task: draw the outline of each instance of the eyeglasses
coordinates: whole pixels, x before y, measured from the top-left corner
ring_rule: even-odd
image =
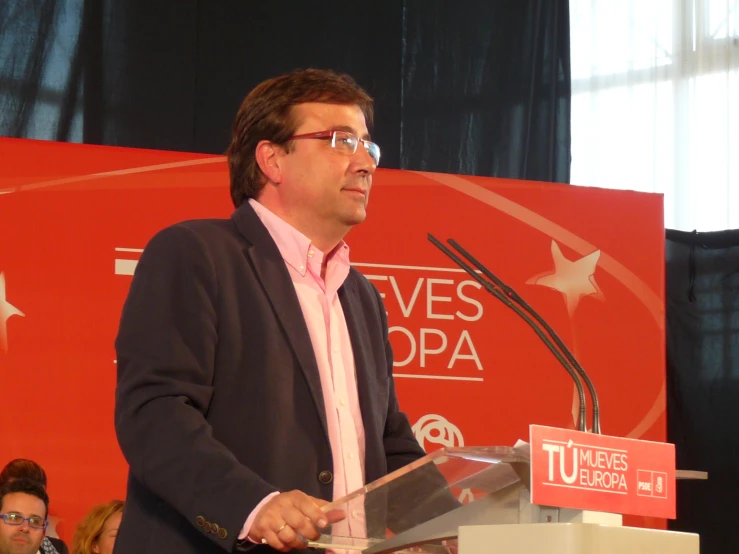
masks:
[[[21,526],[26,521],[28,521],[30,527],[34,529],[44,529],[48,526],[48,521],[40,517],[35,516],[29,517],[23,517],[22,515],[15,513],[9,513],[5,514],[0,514],[0,518],[2,518],[6,524],[14,526]]]
[[[358,137],[350,132],[337,130],[331,130],[292,136],[288,140],[309,139],[330,140],[332,148],[335,150],[348,155],[353,155],[356,151],[360,142],[361,142],[373,160],[376,166],[379,165],[380,155],[380,147],[375,143]]]

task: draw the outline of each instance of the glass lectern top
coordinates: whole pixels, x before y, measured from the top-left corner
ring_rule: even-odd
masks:
[[[529,459],[526,451],[508,447],[461,447],[440,449],[350,494],[327,505],[323,509],[333,522],[319,539],[311,542],[309,546],[339,550],[367,550],[369,554],[388,539],[415,528],[421,528],[425,523],[427,528],[437,530],[445,527],[433,524],[442,516],[465,505],[521,482],[528,484]],[[449,537],[437,537],[439,546],[437,550],[444,551],[441,540]],[[433,545],[426,545],[422,550],[434,552]]]

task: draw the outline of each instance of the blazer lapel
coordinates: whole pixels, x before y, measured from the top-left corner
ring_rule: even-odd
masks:
[[[318,367],[315,354],[296,291],[284,261],[274,241],[249,204],[244,202],[233,215],[233,219],[242,234],[251,244],[244,251],[284,331],[299,363],[315,403],[322,425],[326,440],[330,442],[324,401]]]
[[[350,272],[344,284],[338,291],[352,346],[356,375],[358,395],[367,442],[373,437],[382,435],[377,418],[379,414],[376,405],[380,398],[374,367],[374,359],[370,344],[368,344],[366,338],[370,336],[367,326],[366,320],[363,316],[363,307],[354,278]],[[371,459],[368,454],[367,460]],[[368,442],[368,451],[370,446]]]

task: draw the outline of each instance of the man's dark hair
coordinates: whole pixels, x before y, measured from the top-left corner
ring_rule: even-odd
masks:
[[[46,511],[43,518],[46,518],[48,514],[49,498],[45,490],[38,482],[25,478],[18,478],[7,483],[0,488],[0,512],[4,512],[3,505],[5,496],[16,493],[24,493],[41,499],[44,503]]]
[[[33,480],[46,489],[47,484],[47,477],[45,472],[39,464],[31,460],[25,459],[15,459],[7,464],[0,473],[0,488],[11,480],[23,478]]]
[[[373,123],[373,99],[348,75],[329,70],[307,69],[300,70],[265,81],[254,88],[244,100],[233,123],[232,138],[227,154],[230,177],[230,188],[232,201],[235,208],[250,198],[257,198],[266,182],[255,158],[256,145],[261,141],[266,140],[281,145],[290,151],[292,144],[288,139],[293,135],[300,123],[293,116],[293,107],[305,103],[320,103],[350,105],[357,105],[363,113],[368,127]]]

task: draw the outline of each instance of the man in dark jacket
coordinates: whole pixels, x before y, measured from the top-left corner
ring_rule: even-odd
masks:
[[[355,224],[363,223],[380,151],[367,132],[372,120],[372,99],[347,75],[306,69],[260,83],[245,99],[237,115],[228,154],[234,212],[230,219],[187,221],[162,230],[147,245],[138,264],[123,311],[116,344],[118,367],[115,419],[118,440],[130,467],[126,505],[116,544],[117,554],[170,552],[201,554],[253,548],[287,550],[305,547],[329,522],[320,507],[423,456],[396,398],[385,308],[377,290],[349,264],[349,248],[342,239]],[[348,513],[344,524],[362,526],[362,514]]]

